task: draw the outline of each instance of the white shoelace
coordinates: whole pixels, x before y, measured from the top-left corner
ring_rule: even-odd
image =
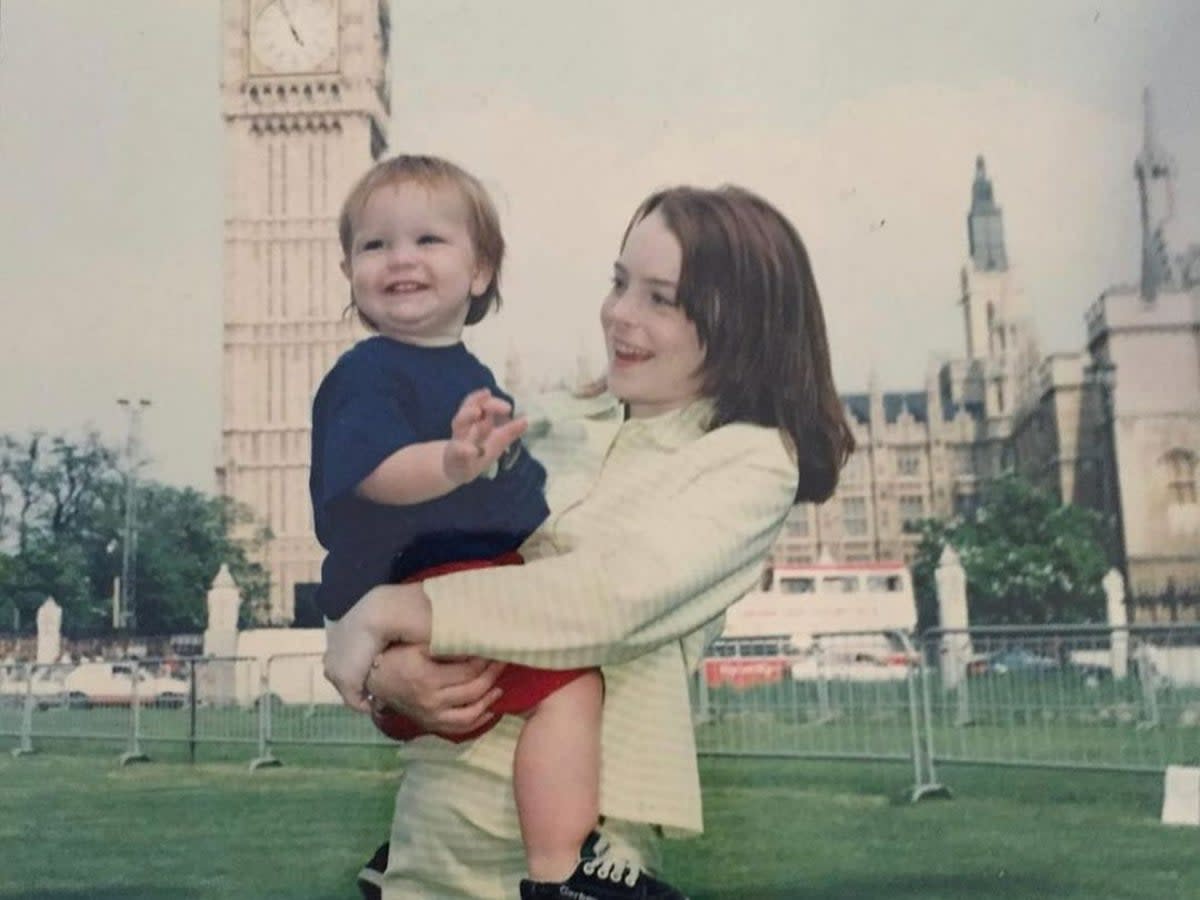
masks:
[[[619,882],[623,879],[628,887],[635,887],[641,872],[641,867],[631,861],[604,857],[586,860],[581,867],[586,874],[595,876],[601,879],[608,879],[614,882]]]

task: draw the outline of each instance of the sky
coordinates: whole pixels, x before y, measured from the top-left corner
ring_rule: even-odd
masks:
[[[742,184],[768,197],[796,223],[810,250],[824,303],[839,390],[864,391],[872,372],[886,390],[920,390],[932,363],[964,353],[958,275],[967,254],[965,221],[976,156],[983,154],[1004,214],[1009,258],[1045,352],[1083,350],[1085,310],[1107,286],[1136,281],[1140,250],[1133,161],[1141,145],[1143,87],[1153,90],[1159,139],[1178,166],[1174,249],[1200,241],[1200,9],[1195,0],[1009,0],[1003,3],[865,0],[688,0],[593,3],[394,0],[390,150],[446,155],[479,175],[497,199],[509,246],[502,312],[467,331],[468,344],[499,372],[514,351],[530,376],[571,372],[580,354],[600,365],[598,314],[625,222],[644,195],[669,184]],[[117,397],[149,398],[142,435],[150,477],[211,490],[220,441],[222,177],[224,135],[219,102],[220,17],[218,0],[0,0],[0,432],[22,434],[36,428],[77,435],[90,426],[119,442],[127,425]]]

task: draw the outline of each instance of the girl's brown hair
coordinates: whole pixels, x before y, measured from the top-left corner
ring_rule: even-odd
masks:
[[[855,446],[841,399],[834,385],[822,306],[806,249],[794,226],[775,207],[750,191],[732,185],[708,190],[683,186],[656,192],[639,206],[624,235],[638,222],[657,210],[682,247],[682,262],[677,295],[705,350],[703,393],[716,402],[712,429],[735,421],[777,427],[788,437],[800,468],[797,501],[823,502],[833,494],[840,470]]]
[[[499,283],[505,248],[498,214],[490,196],[479,180],[454,163],[437,157],[401,154],[377,163],[355,183],[343,204],[339,220],[339,238],[344,258],[348,260],[352,249],[355,224],[370,196],[379,188],[406,183],[417,183],[430,190],[449,189],[458,192],[466,209],[467,223],[477,261],[491,269],[492,277],[484,292],[470,299],[465,324],[472,325],[483,319],[489,311],[501,307]],[[377,331],[375,324],[365,317],[351,298],[351,305],[364,325]]]

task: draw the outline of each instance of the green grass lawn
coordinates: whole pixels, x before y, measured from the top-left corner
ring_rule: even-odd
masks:
[[[1200,831],[1160,826],[1161,777],[958,767],[941,772],[956,797],[910,805],[903,800],[912,775],[905,765],[717,759],[702,763],[708,833],[698,840],[667,843],[667,874],[697,900],[827,900],[902,898],[929,900],[1011,900],[1018,898],[1195,900],[1200,894]],[[121,768],[114,762],[118,747],[89,742],[87,755],[72,741],[70,756],[48,741],[42,753],[22,759],[0,757],[0,895],[3,900],[143,900],[173,898],[354,898],[353,872],[385,832],[395,778],[390,750],[294,748],[287,767],[250,773],[244,762],[222,762],[206,757],[195,767],[171,760],[186,758],[178,745],[150,746],[155,762]]]

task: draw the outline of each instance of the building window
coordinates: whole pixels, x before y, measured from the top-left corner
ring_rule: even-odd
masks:
[[[897,471],[899,475],[909,477],[914,477],[918,475],[920,471],[920,454],[914,450],[901,450],[897,456]]]
[[[780,579],[780,592],[784,594],[807,594],[814,593],[816,588],[815,579],[811,577],[784,577]]]
[[[956,493],[954,499],[954,510],[956,516],[965,517],[971,516],[974,512],[978,503],[976,494],[970,493]]]
[[[794,509],[787,519],[785,526],[785,535],[789,538],[804,538],[809,536],[810,530],[808,508],[805,506]]]
[[[854,452],[848,459],[841,472],[841,479],[848,481],[859,481],[863,480],[865,469],[865,457],[863,452]]]
[[[826,576],[821,579],[821,590],[825,593],[857,593],[860,589],[860,584],[858,576],[848,575],[839,575],[835,576]]]
[[[843,524],[845,534],[853,536],[861,536],[868,533],[867,512],[865,498],[844,498],[842,502]]]
[[[867,591],[875,593],[895,593],[900,592],[903,588],[903,582],[899,575],[870,575],[866,577]]]
[[[1196,469],[1196,457],[1189,451],[1182,449],[1175,449],[1167,453],[1163,458],[1167,479],[1168,502],[1172,505],[1188,505],[1197,503]]]
[[[908,534],[917,531],[918,522],[925,517],[924,497],[920,495],[900,495],[898,502],[902,530]]]

